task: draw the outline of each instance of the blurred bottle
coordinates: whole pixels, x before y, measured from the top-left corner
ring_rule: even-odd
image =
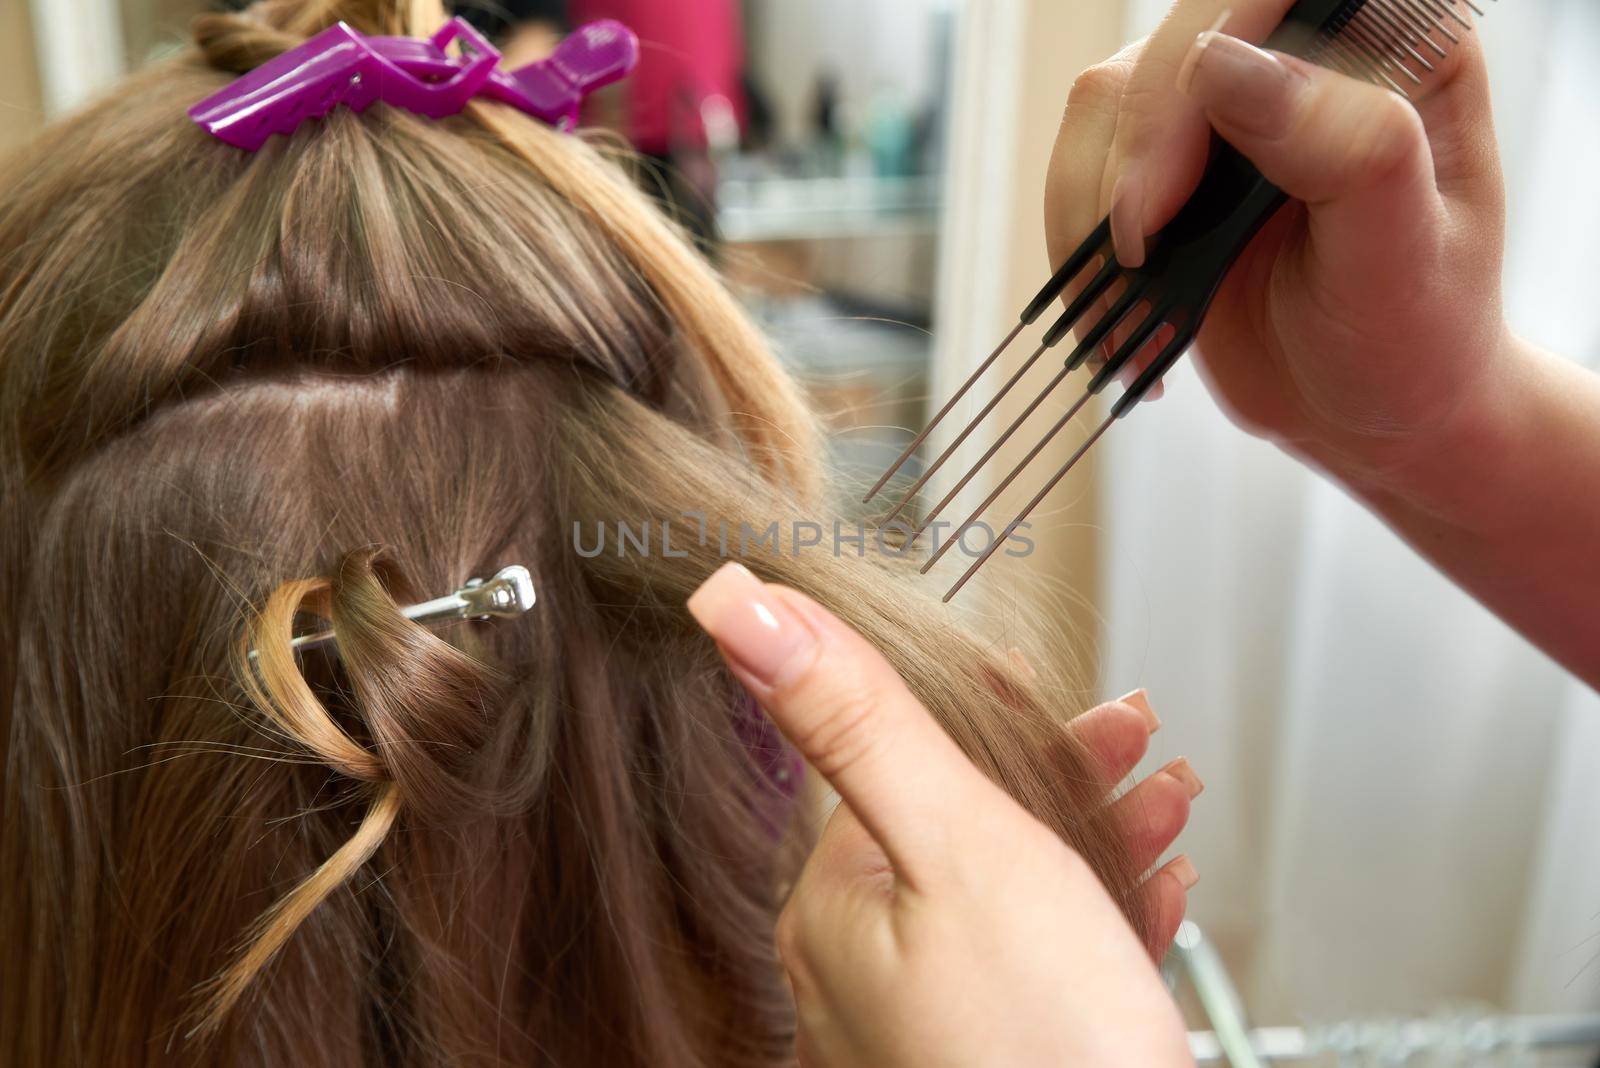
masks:
[[[866,148],[872,159],[875,176],[895,178],[909,176],[916,170],[915,150],[917,139],[917,123],[901,92],[890,86],[881,86],[874,94],[869,107],[865,133]]]
[[[811,162],[816,174],[827,177],[837,176],[842,172],[845,141],[842,117],[840,85],[838,77],[832,70],[824,69],[818,72],[815,84],[809,134]]]

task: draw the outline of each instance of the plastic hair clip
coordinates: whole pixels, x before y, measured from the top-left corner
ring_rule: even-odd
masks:
[[[626,76],[638,64],[639,44],[631,29],[611,19],[587,24],[568,37],[550,57],[509,73],[499,69],[500,53],[466,21],[455,17],[429,39],[364,36],[341,21],[245,75],[188,110],[191,118],[210,134],[235,147],[256,152],[273,134],[292,134],[304,121],[324,116],[341,103],[359,113],[378,101],[435,119],[457,114],[478,94],[505,103],[561,129],[575,127],[583,97]],[[446,51],[454,43],[459,55]]]
[[[536,593],[530,572],[522,565],[511,565],[500,570],[489,580],[474,578],[454,593],[402,608],[401,615],[419,625],[428,626],[459,620],[515,617],[529,611],[536,602]],[[291,650],[299,651],[326,643],[336,638],[333,629],[326,629],[293,638],[290,643]],[[257,651],[253,648],[248,656],[253,662],[257,657]]]

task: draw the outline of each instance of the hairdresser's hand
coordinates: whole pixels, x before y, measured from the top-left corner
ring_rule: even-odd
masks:
[[[1406,485],[1411,468],[1426,454],[1466,447],[1493,366],[1511,358],[1500,298],[1504,195],[1492,127],[1484,63],[1476,35],[1448,22],[1461,40],[1444,59],[1418,45],[1437,69],[1409,102],[1390,91],[1245,44],[1265,38],[1292,0],[1178,0],[1156,33],[1080,76],[1071,93],[1050,170],[1045,211],[1051,256],[1059,263],[1109,210],[1119,259],[1130,266],[1142,262],[1145,238],[1167,223],[1193,189],[1205,163],[1212,126],[1297,201],[1266,227],[1229,275],[1200,336],[1198,359],[1212,390],[1237,422],[1355,484],[1426,495],[1433,487]],[[1230,9],[1223,34],[1206,33]]]
[[[1182,1023],[1146,952],[1084,861],[977,770],[924,710],[877,651],[837,619],[794,591],[763,584],[735,564],[720,570],[690,601],[691,610],[721,646],[730,666],[859,819],[841,818],[808,864],[780,923],[779,942],[799,1010],[799,1056],[804,1065],[965,1065],[972,1064],[1108,1066],[1191,1064]],[[1170,869],[1158,879],[1182,880]]]
[[[1131,774],[1148,749],[1151,737],[1161,724],[1142,689],[1086,711],[1065,724],[1063,744],[1075,744],[1088,752],[1098,767],[1107,800],[1116,814],[1118,827],[1131,846],[1133,863],[1146,870],[1172,846],[1187,824],[1192,803],[1205,787],[1185,757],[1176,758],[1113,800],[1117,786]],[[1158,963],[1169,949],[1185,914],[1187,892],[1199,879],[1188,857],[1180,855],[1158,870],[1145,882],[1143,890],[1152,921],[1146,948]],[[834,848],[833,836],[847,838],[858,834],[859,822],[846,804],[836,808],[818,845],[818,852]],[[1028,676],[1037,675],[1018,651],[1011,652],[1011,662]],[[1074,773],[1067,766],[1062,774]]]
[[[1513,338],[1503,319],[1500,276],[1504,241],[1503,187],[1492,126],[1486,71],[1476,34],[1449,22],[1460,41],[1441,58],[1422,46],[1437,69],[1412,91],[1415,107],[1393,93],[1244,44],[1265,38],[1292,0],[1179,0],[1155,34],[1081,76],[1072,90],[1049,175],[1045,212],[1052,256],[1058,261],[1110,210],[1119,258],[1138,263],[1144,238],[1167,223],[1201,174],[1212,126],[1297,201],[1259,234],[1225,282],[1199,339],[1198,363],[1214,394],[1238,422],[1335,476],[1447,574],[1554,657],[1600,689],[1600,616],[1592,608],[1600,580],[1600,495],[1600,377]],[[1575,300],[1587,298],[1579,280],[1550,278]],[[1226,36],[1206,32],[1231,5]]]

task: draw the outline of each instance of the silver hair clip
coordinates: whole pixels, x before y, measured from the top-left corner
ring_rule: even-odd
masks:
[[[459,620],[515,617],[531,609],[536,601],[536,593],[529,569],[519,565],[511,565],[500,570],[489,580],[474,578],[454,593],[402,608],[400,613],[407,619],[424,626]],[[297,651],[323,644],[335,638],[332,628],[295,637],[290,642],[291,649]],[[257,658],[257,650],[253,649],[248,654],[252,661]]]

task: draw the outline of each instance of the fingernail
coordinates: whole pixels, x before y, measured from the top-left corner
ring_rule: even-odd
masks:
[[[1031,681],[1035,681],[1039,678],[1037,670],[1032,665],[1022,650],[1014,648],[1009,650],[1008,656],[1014,667],[1025,677]]]
[[[1166,765],[1161,771],[1178,780],[1186,789],[1191,800],[1199,796],[1204,791],[1204,783],[1194,771],[1186,758],[1180,757]]]
[[[1191,46],[1180,66],[1177,78],[1177,90],[1186,95],[1190,95],[1194,74],[1207,48],[1216,36],[1216,32],[1207,30],[1199,34]]]
[[[812,630],[743,565],[729,562],[715,572],[688,600],[687,607],[695,619],[715,639],[732,664],[757,685],[769,688],[808,665],[818,646]]]
[[[1117,261],[1127,268],[1141,267],[1145,260],[1144,207],[1144,184],[1136,174],[1124,173],[1118,179],[1113,189],[1110,219],[1113,240]]]
[[[1167,865],[1168,870],[1177,878],[1185,891],[1192,889],[1199,882],[1199,875],[1193,864],[1186,855],[1180,855]]]
[[[1296,90],[1307,82],[1300,71],[1272,54],[1226,34],[1208,31],[1198,36],[1181,68],[1179,88],[1205,105],[1211,113],[1246,131],[1266,135],[1281,127],[1285,111]]]
[[[1134,360],[1125,365],[1116,377],[1117,382],[1125,388],[1131,387],[1148,367],[1148,363],[1142,360]],[[1159,379],[1149,387],[1141,398],[1141,402],[1151,402],[1160,400],[1165,394],[1164,379]]]
[[[1225,26],[1231,16],[1231,9],[1225,9],[1214,21],[1208,30],[1200,33],[1180,66],[1177,78],[1177,87],[1181,93],[1188,94],[1194,72],[1207,45]]]
[[[1154,712],[1150,704],[1147,692],[1144,688],[1139,688],[1117,699],[1118,703],[1123,703],[1135,708],[1143,716],[1149,732],[1153,733],[1161,727],[1161,720]]]

